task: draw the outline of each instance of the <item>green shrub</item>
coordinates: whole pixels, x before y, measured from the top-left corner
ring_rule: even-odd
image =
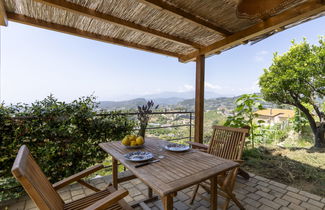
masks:
[[[88,167],[101,162],[105,159],[106,153],[99,148],[98,144],[102,142],[118,140],[127,134],[131,132],[134,126],[134,122],[130,120],[124,115],[118,115],[119,112],[104,113],[104,115],[98,115],[95,111],[97,105],[93,96],[80,98],[70,103],[60,102],[52,96],[50,96],[41,101],[38,101],[30,105],[12,105],[6,108],[3,104],[0,108],[0,145],[1,149],[0,158],[0,184],[1,191],[0,196],[0,200],[5,200],[19,195],[19,188],[14,188],[10,191],[3,189],[19,186],[17,182],[14,181],[10,171],[16,155],[21,145],[27,145],[35,159],[52,183],[78,172]]]

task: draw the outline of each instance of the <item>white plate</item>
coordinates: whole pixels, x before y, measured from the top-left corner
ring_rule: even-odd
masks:
[[[153,154],[149,152],[141,151],[134,151],[136,152],[131,152],[124,155],[124,157],[128,160],[135,162],[139,162],[149,160],[153,158]]]
[[[190,146],[189,145],[181,144],[172,143],[167,145],[164,148],[169,151],[180,152],[186,151],[190,149]]]

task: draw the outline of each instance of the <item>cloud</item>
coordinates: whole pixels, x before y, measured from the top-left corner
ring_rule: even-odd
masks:
[[[184,92],[193,91],[195,89],[193,85],[185,84],[183,86],[179,88],[177,92]]]
[[[187,91],[191,90],[194,90],[194,87],[191,85],[185,84],[184,86],[185,90],[189,90]]]
[[[242,87],[234,89],[231,89],[232,93],[237,93],[237,95],[247,93],[256,93],[260,92],[259,81],[260,80],[257,80],[253,82],[250,86]]]
[[[205,88],[215,90],[221,90],[222,88],[222,87],[216,84],[212,84],[208,82],[205,82]]]
[[[257,62],[264,62],[265,60],[266,55],[270,54],[269,53],[268,51],[264,50],[261,51],[256,53],[255,57],[254,55],[254,60]]]
[[[260,92],[259,81],[260,80],[256,80],[251,86],[250,89],[253,93]]]

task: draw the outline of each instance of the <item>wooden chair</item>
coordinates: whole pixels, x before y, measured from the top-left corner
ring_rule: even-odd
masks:
[[[123,189],[117,191],[111,186],[104,190],[100,190],[82,180],[81,179],[98,170],[103,168],[103,165],[97,165],[62,180],[52,185],[44,174],[31,155],[27,147],[24,145],[20,148],[12,168],[12,173],[22,185],[39,209],[45,210],[86,209],[84,210],[119,209],[132,209],[122,198],[128,195],[128,191]],[[64,203],[57,191],[59,189],[76,181],[96,192],[85,197],[68,203]]]
[[[242,163],[241,159],[246,136],[248,135],[249,129],[241,128],[235,128],[220,126],[213,126],[213,134],[209,146],[193,142],[188,142],[195,149],[199,149],[210,154],[215,155],[222,158],[232,160],[237,162]],[[223,209],[227,209],[231,199],[240,209],[244,209],[244,208],[234,195],[233,191],[239,167],[238,167],[228,172],[218,176],[218,185],[219,189],[218,193],[226,199]],[[209,184],[207,181],[199,184],[195,187],[191,201],[191,205],[194,200],[198,190],[200,186],[204,189],[209,192]]]

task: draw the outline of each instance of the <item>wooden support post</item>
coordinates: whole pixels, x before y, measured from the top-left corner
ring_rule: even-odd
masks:
[[[8,24],[8,21],[4,5],[3,6],[3,1],[0,0],[0,25],[5,26],[9,25]]]
[[[113,157],[112,158],[112,178],[113,186],[117,191],[118,189],[118,164],[117,160]]]
[[[203,141],[203,128],[204,108],[204,84],[205,64],[205,59],[204,55],[201,55],[196,57],[196,83],[195,104],[195,136],[194,141],[197,142],[202,143]]]

